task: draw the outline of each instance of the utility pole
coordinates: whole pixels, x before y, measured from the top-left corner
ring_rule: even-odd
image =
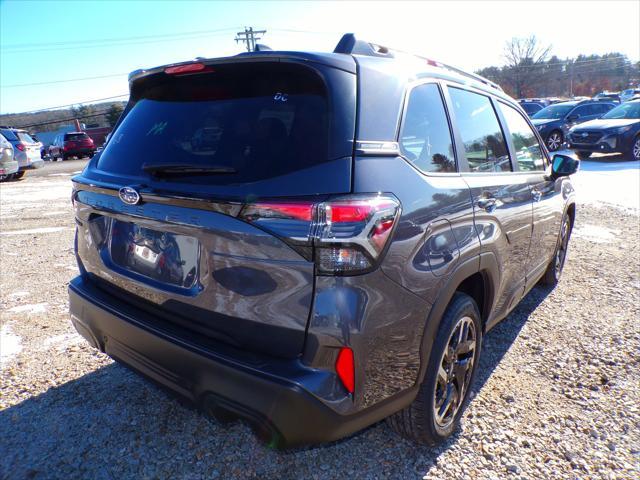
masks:
[[[245,27],[244,32],[237,32],[237,35],[235,39],[236,42],[241,42],[245,43],[248,52],[253,52],[256,48],[256,41],[260,40],[262,37],[257,36],[266,33],[266,30],[254,31],[252,27]]]

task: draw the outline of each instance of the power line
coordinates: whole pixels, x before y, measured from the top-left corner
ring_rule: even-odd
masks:
[[[69,104],[43,108],[35,110],[17,113],[20,114],[29,114],[43,112],[50,110],[54,110],[77,105],[89,104],[98,102],[108,100],[129,96],[129,93],[124,94],[96,99],[82,101]],[[4,114],[7,115],[12,115],[10,114]]]
[[[213,33],[233,31],[241,27],[231,27],[222,29],[192,31],[140,36],[117,37],[88,40],[82,40],[82,44],[89,44],[109,42],[119,42],[131,40],[143,40],[157,38],[162,38]],[[11,44],[2,46],[2,49],[11,49],[30,48],[44,46],[56,46],[73,45],[77,44],[79,40],[70,40],[68,41],[35,43],[25,44]]]
[[[113,74],[98,76],[88,77],[74,78],[70,79],[58,80],[43,82],[26,83],[22,84],[2,85],[1,88],[13,88],[29,86],[35,86],[53,84],[72,82],[90,80],[106,78],[119,77],[119,76],[128,75],[128,71],[124,73]]]
[[[66,50],[74,50],[90,48],[92,49],[99,48],[108,47],[157,43],[172,41],[172,42],[219,36],[226,35],[229,31],[236,30],[235,29],[225,29],[225,32],[219,31],[212,33],[207,33],[191,34],[187,36],[169,38],[165,38],[153,40],[125,41],[114,42],[98,44],[87,44],[64,46],[54,46],[53,48],[41,47],[43,48],[21,49],[3,51],[3,54],[20,53],[44,52]]]
[[[254,31],[252,27],[245,27],[244,32],[237,32],[237,36],[234,40],[238,43],[241,42],[245,43],[248,52],[252,52],[256,51],[256,41],[262,39],[257,35],[261,34],[265,34],[267,30]]]
[[[109,113],[109,110],[103,110],[105,111],[95,113],[78,116],[71,117],[63,119],[49,121],[35,124],[19,126],[14,128],[22,129],[26,129],[41,126],[72,121],[77,119],[81,119],[90,118],[101,116]]]

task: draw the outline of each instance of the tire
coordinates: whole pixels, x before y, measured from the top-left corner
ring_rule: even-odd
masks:
[[[482,327],[478,307],[472,298],[465,294],[456,292],[443,315],[433,346],[424,379],[413,403],[403,410],[392,415],[388,420],[391,427],[402,436],[416,442],[433,446],[445,441],[456,429],[469,400],[469,394],[477,371],[482,341]],[[462,330],[466,340],[458,353],[459,336]],[[453,397],[448,408],[444,409],[448,396],[446,392]],[[462,384],[462,398],[456,396]],[[457,366],[459,374],[454,374]]]
[[[61,157],[62,161],[65,161],[69,159],[70,157],[68,155],[64,154],[63,153]]]
[[[23,178],[26,172],[23,170],[20,171],[14,174],[14,178],[16,179],[20,179]]]
[[[576,154],[578,158],[578,159],[583,160],[587,159],[591,156],[592,152],[581,151],[577,151]]]
[[[12,175],[10,174],[3,174],[1,175],[0,176],[0,182],[3,182],[11,179]]]
[[[638,135],[633,141],[631,146],[630,153],[630,158],[633,160],[640,161],[640,135]]]
[[[548,150],[552,152],[560,149],[564,141],[563,137],[562,132],[558,130],[553,130],[548,136],[545,142],[547,146]]]
[[[570,217],[565,214],[562,223],[553,257],[544,274],[540,281],[541,284],[555,287],[558,283],[560,279],[566,259],[572,228],[572,223]]]

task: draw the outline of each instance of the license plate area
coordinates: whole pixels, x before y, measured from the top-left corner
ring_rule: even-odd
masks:
[[[135,278],[140,277],[150,280],[152,285],[160,288],[167,287],[190,290],[197,286],[200,251],[200,244],[196,238],[185,235],[151,229],[132,222],[111,219],[108,250],[109,260],[117,270],[123,270]]]

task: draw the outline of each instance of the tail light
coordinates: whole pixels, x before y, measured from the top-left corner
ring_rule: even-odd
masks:
[[[342,347],[339,351],[335,366],[336,372],[340,380],[349,393],[353,393],[355,389],[355,367],[353,350],[348,347]]]
[[[166,74],[173,75],[180,75],[197,73],[212,72],[214,71],[213,68],[202,63],[198,62],[191,63],[173,66],[165,68],[164,71]]]
[[[262,202],[246,205],[240,213],[241,218],[280,237],[307,259],[315,261],[317,272],[323,275],[350,275],[364,273],[374,268],[380,261],[400,212],[400,203],[394,196],[379,194],[359,194],[335,198],[322,202],[299,201],[293,202]]]
[[[17,143],[16,146],[17,149],[21,151],[25,151],[25,145],[22,143]]]

